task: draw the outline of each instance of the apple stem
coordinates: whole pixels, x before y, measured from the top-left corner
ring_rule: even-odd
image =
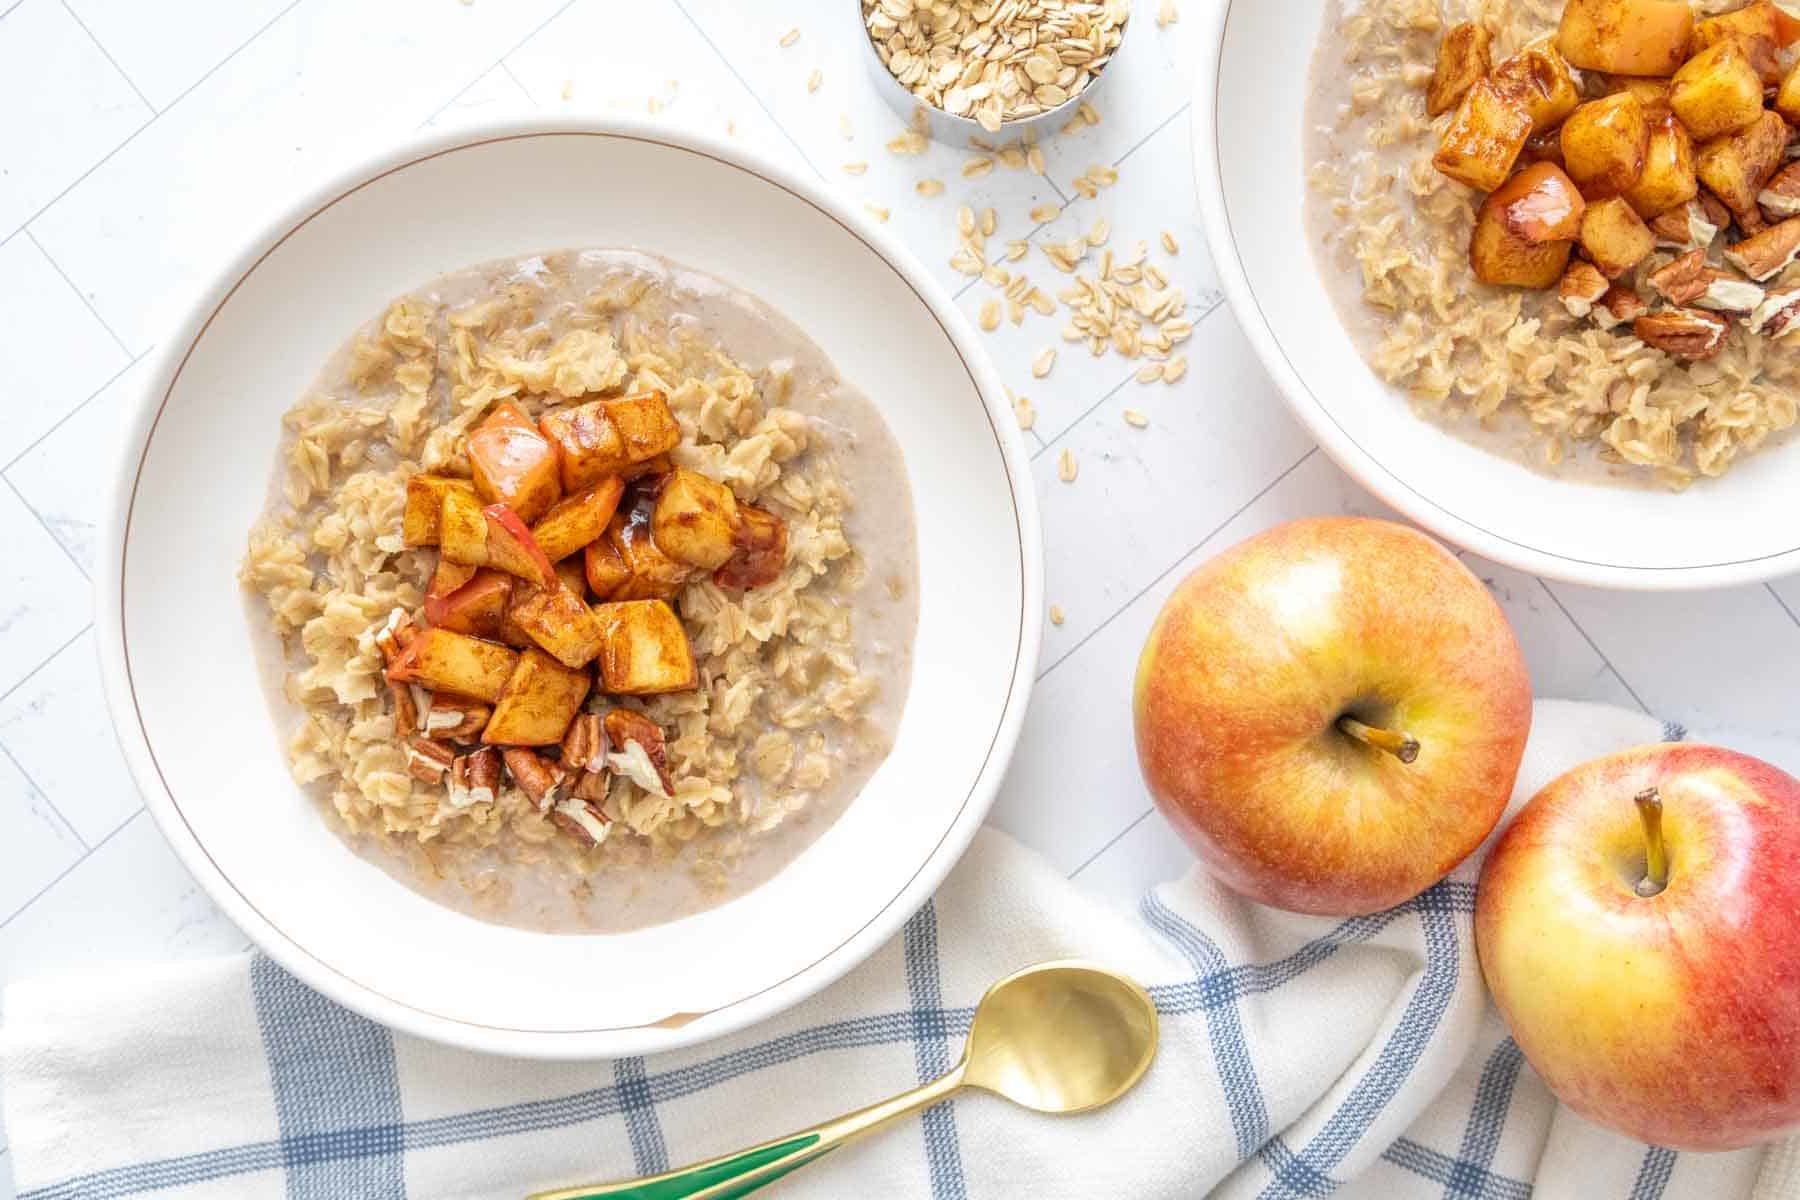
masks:
[[[1391,754],[1403,763],[1410,764],[1416,760],[1421,748],[1418,740],[1410,734],[1381,727],[1369,725],[1347,715],[1339,718],[1335,725],[1341,732],[1365,744]]]
[[[1634,797],[1643,828],[1646,846],[1646,876],[1635,885],[1636,895],[1647,898],[1659,894],[1667,887],[1669,875],[1666,847],[1662,826],[1663,806],[1658,788],[1651,786]]]

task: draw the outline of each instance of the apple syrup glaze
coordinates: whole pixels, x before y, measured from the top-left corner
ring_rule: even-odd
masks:
[[[890,749],[910,683],[918,607],[916,532],[909,483],[901,449],[870,400],[840,378],[828,358],[799,328],[759,299],[710,276],[653,255],[627,250],[587,249],[474,266],[448,274],[409,294],[445,311],[483,300],[517,279],[547,288],[537,312],[556,337],[566,330],[558,315],[575,310],[596,287],[629,275],[650,285],[643,299],[613,319],[622,343],[629,322],[653,320],[703,339],[762,380],[773,370],[791,381],[781,405],[806,415],[815,438],[793,468],[822,460],[853,499],[844,530],[861,565],[860,582],[836,581],[830,598],[853,608],[853,638],[859,671],[880,684],[853,725],[834,719],[823,724],[831,776],[772,829],[735,824],[703,830],[671,853],[618,826],[601,849],[598,868],[573,870],[568,853],[536,854],[509,830],[488,848],[348,831],[329,799],[329,786],[311,788],[329,825],[363,858],[422,896],[485,921],[551,933],[620,933],[675,920],[720,905],[765,883],[821,837],[859,794]],[[378,317],[348,337],[317,377],[314,392],[341,391],[357,335],[376,332]],[[734,782],[734,799],[754,793],[758,811],[794,798],[792,788],[766,789],[747,767]],[[295,662],[264,662],[273,707],[284,730],[294,725],[295,709],[282,695],[281,674]],[[758,735],[779,728],[763,713],[735,737],[746,754]],[[586,707],[606,708],[610,700],[596,690]]]

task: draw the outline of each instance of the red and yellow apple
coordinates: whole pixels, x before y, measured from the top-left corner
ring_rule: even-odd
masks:
[[[1478,889],[1476,929],[1481,966],[1498,1007],[1528,1060],[1560,1100],[1589,1119],[1644,1141],[1687,1150],[1724,1150],[1754,1144],[1800,1128],[1800,780],[1747,755],[1704,745],[1666,744],[1625,751],[1581,765],[1547,785],[1507,827],[1485,864]]]
[[[1217,877],[1246,896],[1285,909],[1313,914],[1360,915],[1405,901],[1440,879],[1484,839],[1505,809],[1529,730],[1531,698],[1526,667],[1505,616],[1479,580],[1439,543],[1408,527],[1375,519],[1327,518],[1292,522],[1257,535],[1205,563],[1166,602],[1141,653],[1134,698],[1137,749],[1147,784],[1160,809]]]

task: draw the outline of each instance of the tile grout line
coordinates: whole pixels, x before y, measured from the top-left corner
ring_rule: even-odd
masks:
[[[671,0],[675,8],[680,12],[727,71],[740,85],[812,172],[835,193],[824,174],[785,125],[772,112],[759,94],[738,71],[736,66],[715,44],[703,26],[686,8],[681,0]]]
[[[0,693],[0,702],[4,702],[38,674],[58,656],[94,628],[94,623],[90,620],[83,627],[57,647],[43,660],[33,667],[17,681]]]
[[[539,104],[529,90],[503,57],[499,64],[499,68],[518,89],[522,96],[535,107]]]
[[[301,4],[304,0],[291,0],[288,4],[169,102],[163,109],[153,112],[151,117],[19,224],[20,229],[28,227],[142,134],[228,63],[277,22]]]
[[[1154,810],[1153,806],[1144,810],[1126,826],[1091,854],[1066,877],[1072,881],[1147,819]]]
[[[476,74],[453,93],[444,103],[434,110],[420,123],[420,127],[430,124],[450,108],[457,98],[466,92],[488,74],[497,68],[504,68],[506,58],[515,53],[573,6],[576,0],[565,0],[565,2],[515,42],[488,66]],[[536,102],[526,90],[526,98],[536,106]],[[518,84],[518,79],[508,70],[507,74]]]
[[[1182,562],[1200,550],[1226,527],[1281,483],[1318,451],[1318,446],[1314,445],[1208,532],[1195,544],[1176,558],[1136,593],[1117,606],[1109,616],[1037,674],[1037,683],[1041,684],[1050,673],[1076,653],[1176,570]]]
[[[1654,713],[1588,632],[1573,615],[1543,577],[1536,577],[1539,584],[1552,601],[1616,678],[1644,713],[1661,718],[1662,714]]]
[[[1797,613],[1775,589],[1772,583],[1765,583],[1764,585],[1778,604],[1796,624],[1800,626],[1800,613]]]
[[[67,0],[60,0],[61,6],[67,14],[77,25],[144,105],[153,119],[158,111],[117,61],[112,54],[75,11]]]
[[[84,306],[118,346],[121,351],[129,358],[132,352],[125,342],[99,312],[91,298],[75,284],[73,280],[36,237],[27,226],[22,232],[39,253],[78,298]]]
[[[57,805],[47,789],[41,786],[7,746],[0,741],[0,757],[4,757],[24,779],[29,787],[42,799],[56,819],[81,848],[82,852],[78,861],[93,850],[73,824]]]
[[[76,415],[90,404],[102,393],[145,357],[155,349],[153,345],[135,356],[89,395],[61,417],[47,430],[18,452],[15,456],[0,467],[0,476],[6,475],[26,457]]]
[[[36,520],[46,534],[58,547],[86,582],[91,585],[93,580],[86,567],[76,559],[73,553],[54,532],[42,515],[23,494],[11,479],[0,472],[0,480]]]
[[[96,843],[74,862],[70,864],[9,914],[0,919],[1,930],[28,910],[59,884],[147,811],[146,806],[140,805],[137,810]]]
[[[1174,121],[1188,112],[1191,107],[1191,101],[1184,103],[1145,134],[1111,164],[1115,169],[1121,166],[1129,158]]]

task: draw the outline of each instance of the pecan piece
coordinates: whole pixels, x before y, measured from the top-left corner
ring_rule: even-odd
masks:
[[[1681,305],[1693,302],[1706,292],[1711,269],[1707,263],[1705,249],[1693,249],[1647,275],[1646,282],[1672,304]]]
[[[1609,281],[1596,267],[1584,261],[1577,261],[1570,266],[1559,285],[1559,298],[1571,315],[1578,319],[1588,317],[1610,289]]]
[[[666,768],[666,742],[663,730],[643,714],[624,708],[614,708],[606,714],[603,725],[608,741],[617,749],[607,755],[607,764],[614,771],[631,779],[647,792],[666,797],[673,794],[673,784]]]
[[[456,760],[453,748],[443,743],[421,736],[411,736],[405,743],[405,748],[408,772],[415,778],[429,784],[436,784],[444,780],[446,773],[452,770]]]
[[[598,804],[604,802],[608,793],[608,775],[604,769],[591,769],[577,773],[575,783],[569,792],[570,796]]]
[[[1768,293],[1752,314],[1748,326],[1751,333],[1772,337],[1781,337],[1792,329],[1800,318],[1800,287],[1779,292]]]
[[[390,613],[384,626],[374,634],[373,640],[382,653],[385,663],[390,666],[400,653],[410,645],[417,632],[405,608],[396,607]]]
[[[1660,214],[1650,221],[1650,227],[1656,238],[1658,247],[1685,250],[1709,247],[1717,237],[1724,224],[1729,223],[1729,214],[1724,214],[1722,220],[1716,222],[1711,219],[1705,206],[1697,199]]]
[[[414,694],[413,686],[409,684],[390,682],[388,686],[394,709],[394,728],[396,736],[406,738],[420,732],[419,710]]]
[[[429,735],[459,742],[472,742],[486,726],[492,711],[490,707],[480,702],[433,694],[424,715],[424,729]]]
[[[596,803],[572,797],[560,801],[549,813],[550,820],[563,832],[588,848],[594,848],[604,843],[611,831],[611,824]]]
[[[1743,240],[1725,251],[1725,258],[1754,280],[1764,281],[1776,275],[1792,263],[1800,253],[1800,217],[1782,222]]]
[[[604,769],[608,741],[601,717],[592,713],[580,713],[572,720],[561,745],[561,760],[564,767],[571,771],[600,771]]]
[[[559,801],[566,777],[564,767],[540,757],[529,748],[506,748],[502,753],[503,760],[515,783],[536,806],[540,812],[547,812]]]
[[[1725,319],[1708,312],[1687,308],[1673,308],[1638,317],[1633,324],[1633,332],[1641,341],[1674,357],[1690,361],[1710,359],[1718,354],[1723,346],[1728,325]]]
[[[1790,217],[1800,216],[1800,162],[1794,162],[1784,167],[1771,178],[1757,197],[1759,206],[1771,219],[1780,221]]]
[[[497,795],[501,780],[501,757],[494,747],[485,747],[466,755],[456,757],[453,763],[449,783],[449,803],[456,808],[463,808],[478,803],[492,803]]]
[[[1611,286],[1593,313],[1594,320],[1602,329],[1610,329],[1622,323],[1634,321],[1648,311],[1648,306],[1634,290],[1627,286],[1615,284]]]

